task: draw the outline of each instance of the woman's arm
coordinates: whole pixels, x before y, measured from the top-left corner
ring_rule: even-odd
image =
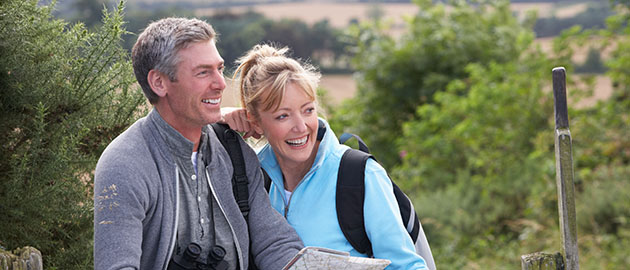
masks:
[[[240,133],[244,133],[243,138],[254,137],[252,138],[261,139],[262,134],[257,133],[251,125],[249,121],[247,116],[247,112],[244,108],[232,107],[222,107],[221,112],[222,118],[220,122],[228,124],[230,128]]]

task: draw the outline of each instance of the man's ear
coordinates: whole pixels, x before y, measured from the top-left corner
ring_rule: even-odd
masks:
[[[263,135],[264,133],[259,123],[253,115],[248,111],[247,112],[247,117],[248,121],[251,125],[256,133]]]
[[[166,95],[168,91],[166,83],[167,83],[168,77],[164,74],[154,69],[150,70],[147,76],[148,82],[155,94],[161,97],[167,96]]]

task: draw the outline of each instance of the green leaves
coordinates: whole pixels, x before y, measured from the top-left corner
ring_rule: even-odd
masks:
[[[355,31],[355,36],[359,41],[356,48],[357,54],[354,63],[359,75],[357,97],[347,105],[358,109],[347,109],[357,120],[347,129],[364,137],[387,167],[391,167],[399,163],[398,151],[390,146],[393,138],[397,137],[404,122],[417,119],[416,108],[421,105],[433,102],[435,93],[445,90],[450,81],[467,77],[465,67],[471,63],[477,63],[485,67],[492,62],[503,63],[519,59],[521,52],[532,42],[533,34],[520,25],[512,15],[507,1],[494,1],[473,6],[461,1],[453,1],[449,7],[427,1],[417,1],[421,7],[418,14],[410,19],[409,30],[397,40],[384,34],[379,25],[365,26]],[[468,90],[460,89],[462,94]]]
[[[413,18],[408,32],[398,39],[384,35],[379,25],[353,29],[358,40],[356,64],[359,95],[333,112],[332,126],[339,132],[345,129],[361,135],[378,158],[389,166],[391,175],[403,189],[411,194],[430,240],[437,260],[443,267],[456,269],[499,268],[517,264],[520,255],[543,250],[559,250],[561,239],[558,230],[554,156],[553,98],[551,94],[551,69],[559,65],[568,69],[569,111],[573,140],[577,212],[582,263],[593,269],[623,268],[629,262],[624,252],[628,249],[630,226],[628,219],[627,173],[630,162],[630,51],[628,6],[617,6],[618,13],[608,19],[609,29],[584,31],[579,27],[570,28],[554,39],[553,52],[546,56],[533,42],[534,34],[514,19],[503,1],[471,5],[456,0],[447,9],[429,1],[418,1],[420,12]],[[597,90],[594,77],[575,75],[572,60],[577,50],[588,45],[600,52],[611,52],[609,57],[602,56],[608,69],[606,74],[613,82],[614,90],[611,98],[586,107],[573,104]]]
[[[51,15],[52,6],[39,6],[37,1],[7,0],[0,7],[0,86],[0,130],[4,136],[0,137],[0,193],[0,245],[10,249],[30,245],[42,251],[46,268],[73,269],[84,269],[91,266],[92,234],[92,173],[98,157],[107,144],[146,110],[142,94],[133,83],[135,81],[127,54],[120,46],[121,35],[125,33],[122,17],[122,1],[117,10],[104,14],[102,26],[90,32],[81,24],[69,26],[64,21],[53,19]]]

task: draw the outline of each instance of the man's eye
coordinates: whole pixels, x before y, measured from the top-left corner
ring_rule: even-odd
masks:
[[[209,73],[207,72],[209,71],[205,70],[200,72],[196,75],[201,76],[203,76]]]

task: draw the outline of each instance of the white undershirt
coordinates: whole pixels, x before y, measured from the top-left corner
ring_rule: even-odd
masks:
[[[285,208],[287,206],[290,198],[292,194],[292,192],[285,189],[284,191],[285,195],[285,201],[284,199],[285,204]]]
[[[198,174],[197,169],[197,156],[198,152],[192,152],[191,159],[195,173],[196,174]]]

